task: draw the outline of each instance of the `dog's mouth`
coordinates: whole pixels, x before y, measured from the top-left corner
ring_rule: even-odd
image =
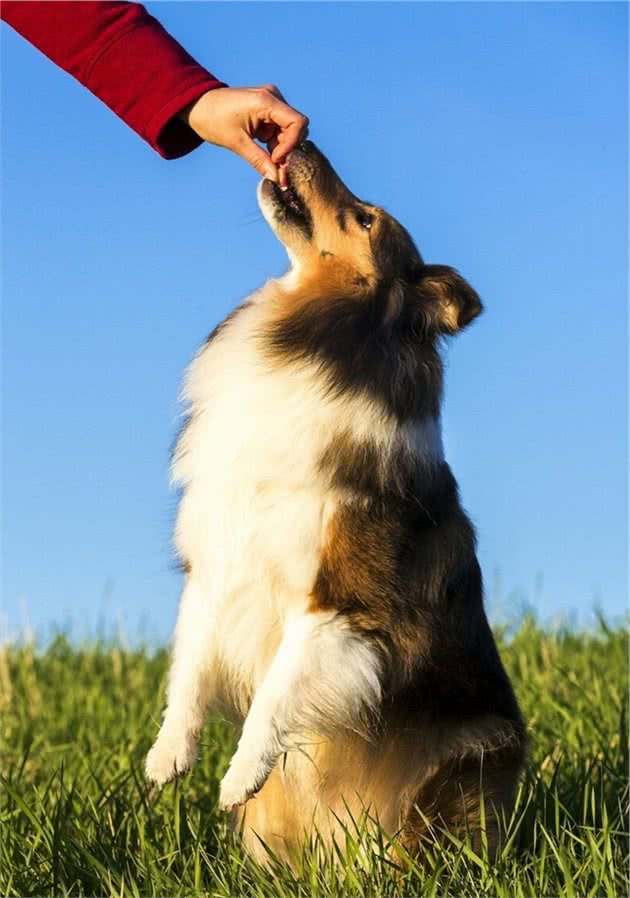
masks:
[[[313,235],[313,217],[301,186],[311,180],[312,176],[313,163],[307,159],[306,145],[291,152],[282,171],[282,185],[265,178],[261,184],[259,197],[262,204],[263,212],[269,213],[269,223],[293,230],[310,241]]]
[[[282,210],[286,218],[293,221],[297,224],[303,225],[310,222],[310,214],[305,202],[299,193],[289,171],[285,174],[286,181],[284,187],[280,187],[276,182],[270,182],[272,188],[274,203],[277,209]]]

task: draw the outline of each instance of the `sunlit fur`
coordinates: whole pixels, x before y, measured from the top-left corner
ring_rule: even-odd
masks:
[[[220,805],[238,809],[246,846],[262,858],[261,838],[280,856],[288,857],[316,830],[330,841],[346,821],[367,812],[414,851],[428,820],[454,830],[480,826],[480,781],[486,798],[491,843],[497,834],[492,808],[508,808],[524,750],[524,727],[484,614],[473,528],[459,504],[456,483],[444,459],[440,430],[442,379],[439,340],[468,324],[482,308],[475,291],[451,268],[425,264],[407,232],[384,211],[354,198],[313,144],[306,143],[289,158],[290,190],[285,194],[266,180],[258,191],[261,209],[290,254],[291,268],[283,278],[269,281],[216,329],[189,368],[184,389],[188,417],[173,454],[173,480],[182,490],[175,540],[186,576],[177,625],[164,722],[146,763],[147,777],[161,784],[192,766],[208,705],[229,709],[241,723],[240,742],[221,784]]]

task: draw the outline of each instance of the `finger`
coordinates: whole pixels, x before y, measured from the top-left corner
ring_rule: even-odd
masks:
[[[273,97],[266,111],[265,120],[274,122],[283,130],[287,130],[290,128],[297,128],[302,130],[308,126],[308,118],[285,102]]]
[[[278,99],[286,104],[286,101],[282,93],[276,85],[272,84],[264,84],[259,89],[268,91],[270,93]]]
[[[273,121],[281,127],[284,128],[296,123],[301,126],[308,124],[308,118],[284,101],[274,96],[272,96],[266,109],[267,119]]]
[[[246,161],[258,171],[260,175],[273,181],[278,181],[278,176],[277,167],[272,161],[268,153],[255,143],[248,135],[244,133],[242,138],[236,148],[236,152]]]
[[[273,158],[273,154],[279,144],[278,132],[275,128],[272,134],[266,142],[268,150],[271,155],[273,161],[275,161]]]
[[[277,101],[272,104],[268,112],[269,118],[279,126],[278,139],[278,146],[273,150],[272,158],[274,162],[286,155],[306,136],[309,122],[308,118],[286,104]]]
[[[299,143],[308,137],[308,124],[296,135],[295,132],[282,131],[278,132],[278,136],[277,144],[271,149],[271,159],[277,164],[283,160]]]

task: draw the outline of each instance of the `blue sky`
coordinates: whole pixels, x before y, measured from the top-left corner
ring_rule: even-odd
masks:
[[[620,3],[515,3],[225,4],[164,2],[146,5],[203,65],[234,86],[274,81],[311,119],[311,133],[355,193],[387,207],[413,234],[426,260],[454,265],[474,284],[486,304],[486,315],[449,347],[444,422],[447,454],[478,532],[489,605],[495,620],[532,604],[546,620],[562,615],[586,622],[595,603],[614,616],[626,606],[627,5]],[[256,173],[228,152],[204,146],[180,161],[164,162],[92,96],[4,26],[2,30],[4,610],[11,633],[29,624],[45,634],[51,622],[85,633],[123,618],[128,632],[167,637],[175,617],[179,586],[169,542],[176,500],[168,489],[168,449],[177,426],[177,396],[182,370],[206,334],[246,294],[286,266],[284,252],[256,211]]]

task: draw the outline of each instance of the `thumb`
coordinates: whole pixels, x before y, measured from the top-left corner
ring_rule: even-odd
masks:
[[[278,181],[277,167],[272,161],[269,155],[247,135],[243,135],[243,137],[235,151],[247,162],[257,170],[260,175],[273,181]]]

